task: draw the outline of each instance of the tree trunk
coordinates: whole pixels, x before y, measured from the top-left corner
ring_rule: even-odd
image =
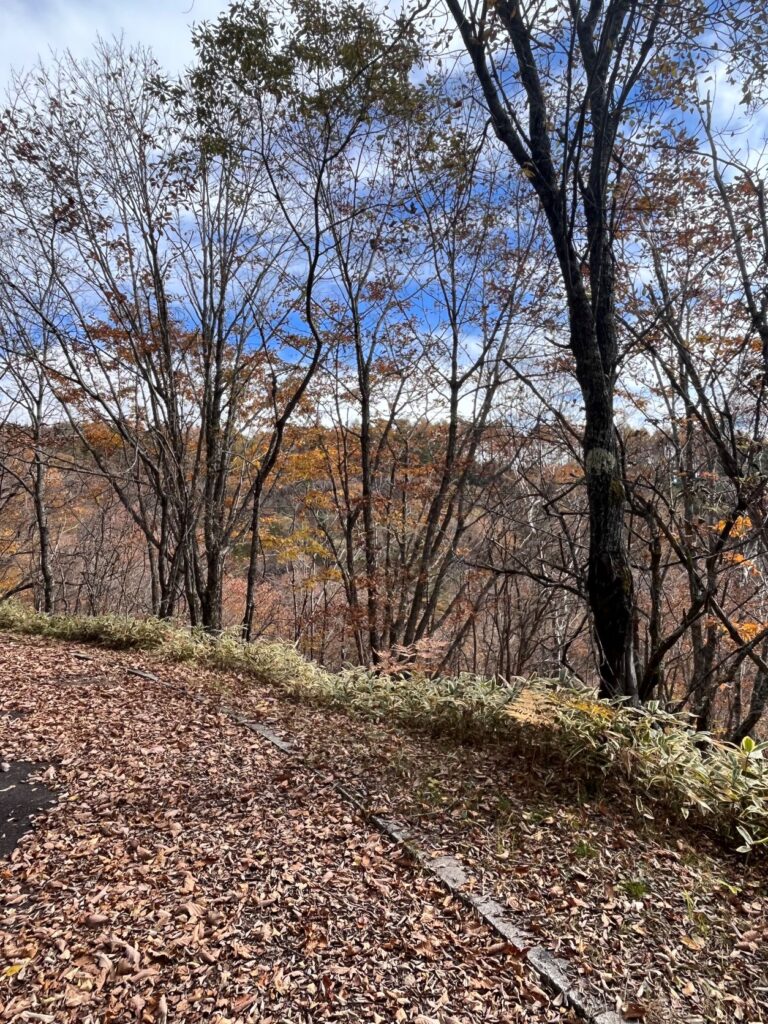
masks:
[[[613,406],[616,344],[612,294],[604,297],[602,302],[594,302],[586,293],[572,253],[564,240],[559,245],[564,281],[569,299],[571,347],[575,357],[577,377],[583,397],[585,421],[583,445],[590,527],[587,582],[588,595],[598,653],[601,697],[627,696],[636,701],[638,692],[634,653],[634,589],[624,530],[626,499],[620,450],[615,426]],[[612,282],[603,264],[591,267],[591,278],[605,283],[605,291],[612,292]],[[552,217],[554,234],[559,225]]]
[[[253,505],[250,532],[250,543],[244,614],[241,629],[242,639],[247,642],[251,641],[255,606],[255,593],[259,544],[259,530],[261,495],[261,488],[257,487],[253,497]]]
[[[43,584],[43,611],[48,614],[54,611],[54,582],[50,562],[50,535],[47,510],[45,499],[45,467],[39,444],[39,439],[36,439],[34,459],[34,503],[39,545],[40,568]]]
[[[206,552],[206,576],[205,587],[200,596],[201,623],[206,632],[219,633],[222,628],[223,565],[224,559],[222,553],[216,550]]]
[[[617,343],[614,303],[614,287],[609,243],[598,214],[591,230],[592,248],[590,283],[594,296],[585,290],[580,268],[558,215],[549,214],[569,302],[570,346],[575,358],[576,374],[583,398],[585,422],[583,444],[590,528],[587,588],[598,655],[601,697],[627,696],[634,702],[639,698],[634,651],[634,583],[626,545],[624,525],[627,505],[620,448],[614,418],[614,401]]]
[[[613,424],[607,428],[590,423],[588,418],[585,433],[584,449],[590,528],[590,539],[588,561],[588,591],[598,649],[600,676],[600,694],[605,697],[626,696],[637,699],[633,634],[634,588],[624,536],[625,495],[619,454]]]

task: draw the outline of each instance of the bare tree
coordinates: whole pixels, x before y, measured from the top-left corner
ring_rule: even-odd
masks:
[[[634,120],[641,112],[651,118],[655,105],[668,99],[695,63],[697,12],[693,7],[670,20],[663,0],[649,4],[628,0],[558,3],[550,7],[528,6],[506,0],[444,0],[462,40],[489,114],[493,131],[531,185],[546,217],[567,303],[570,346],[583,401],[584,425],[583,443],[590,526],[588,593],[601,659],[602,693],[638,696],[633,642],[634,588],[625,535],[626,496],[615,424],[614,400],[619,362],[615,237],[620,225],[620,198],[625,142],[635,133]]]

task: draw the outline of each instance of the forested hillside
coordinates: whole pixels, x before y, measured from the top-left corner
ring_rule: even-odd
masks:
[[[153,616],[290,641],[331,669],[346,664],[503,678],[535,674],[599,684],[602,695],[659,701],[738,741],[757,730],[768,695],[765,396],[768,373],[768,222],[765,202],[763,25],[756,5],[599,4],[521,9],[502,3],[382,13],[341,3],[318,8],[296,0],[286,22],[268,5],[241,4],[195,30],[196,62],[181,76],[167,75],[147,50],[101,42],[90,59],[53,58],[11,81],[1,127],[0,242],[2,593],[51,612]]]

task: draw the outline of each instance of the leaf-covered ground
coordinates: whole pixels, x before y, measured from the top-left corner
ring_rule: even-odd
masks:
[[[768,1022],[768,881],[765,870],[728,853],[701,834],[645,821],[616,805],[608,794],[588,798],[563,784],[560,767],[546,770],[485,752],[405,737],[394,731],[332,716],[321,731],[312,723],[317,712],[296,707],[288,720],[280,707],[272,721],[299,738],[316,764],[339,768],[365,792],[369,805],[408,825],[424,847],[459,857],[478,881],[478,886],[507,905],[540,942],[573,962],[594,989],[651,1023]]]
[[[0,673],[7,682],[0,704],[30,713],[0,722],[0,756],[54,761],[61,802],[34,834],[24,839],[0,886],[4,898],[0,975],[0,1020],[103,1021],[441,1021],[545,1021],[570,1019],[541,993],[520,960],[366,827],[332,791],[331,779],[343,780],[375,809],[408,824],[426,847],[461,858],[477,888],[505,903],[540,942],[570,960],[592,988],[647,1022],[768,1022],[768,903],[765,868],[727,853],[703,835],[644,820],[619,808],[608,794],[578,795],[558,771],[547,772],[518,758],[455,746],[285,701],[276,691],[230,676],[162,662],[146,654],[120,654],[26,638],[0,637]],[[231,722],[221,711],[222,699],[296,740],[318,772],[314,774]],[[165,686],[126,673],[129,666],[155,672]]]
[[[0,1020],[66,1022],[310,1022],[542,1022],[569,1020],[569,1014],[549,1002],[517,955],[406,862],[341,801],[330,786],[312,772],[280,756],[264,740],[233,724],[193,669],[152,666],[175,690],[125,672],[137,657],[4,636],[0,640],[0,747],[3,759],[49,762],[46,779],[58,793],[58,803],[21,842],[9,861],[0,861]]]
[[[537,940],[570,961],[593,990],[603,990],[611,1003],[628,1009],[650,1024],[702,1024],[706,1022],[768,1022],[768,871],[765,858],[747,862],[700,831],[642,818],[623,806],[609,792],[584,794],[554,765],[550,771],[507,753],[461,747],[453,743],[413,737],[386,726],[283,702],[269,690],[230,680],[231,700],[296,739],[315,765],[342,776],[367,800],[369,807],[407,825],[426,848],[461,859],[482,889],[507,905]],[[208,676],[208,685],[223,685],[222,677]]]

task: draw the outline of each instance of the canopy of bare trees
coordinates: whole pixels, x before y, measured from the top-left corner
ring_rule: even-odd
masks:
[[[0,124],[0,396],[0,597],[24,596],[42,610],[174,617],[208,630],[286,637],[326,665],[354,664],[505,677],[535,673],[600,681],[602,693],[691,711],[702,725],[739,739],[759,729],[768,694],[768,458],[765,423],[768,376],[768,159],[763,148],[765,39],[752,6],[602,0],[537,5],[447,0],[388,15],[338,0],[320,6],[294,0],[287,18],[270,3],[240,3],[195,34],[197,61],[181,78],[168,78],[147,51],[101,42],[87,61],[64,55],[11,82]],[[723,113],[722,92],[738,99]]]

